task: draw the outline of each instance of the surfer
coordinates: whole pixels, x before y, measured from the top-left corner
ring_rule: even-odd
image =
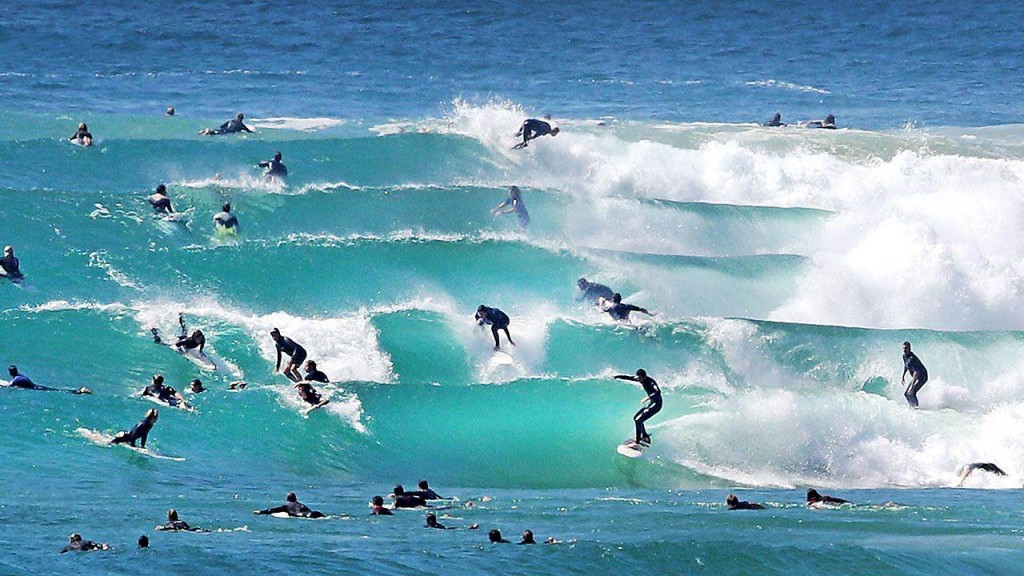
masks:
[[[225,203],[222,207],[222,211],[214,216],[215,225],[221,229],[237,231],[239,224],[238,220],[231,212],[231,203]]]
[[[490,543],[510,543],[510,541],[503,539],[500,530],[496,529],[491,529],[488,534],[488,538]]]
[[[159,417],[158,410],[154,408],[147,410],[144,418],[130,431],[119,431],[111,441],[111,444],[116,444],[129,443],[131,447],[135,447],[137,442],[141,443],[141,448],[145,448],[149,434]]]
[[[175,346],[179,352],[183,352],[195,349],[198,349],[198,353],[201,357],[205,355],[203,351],[205,344],[205,336],[200,329],[195,329],[190,336],[179,338],[175,345]]]
[[[155,527],[156,530],[161,531],[179,531],[204,532],[204,530],[198,527],[192,527],[186,522],[179,519],[178,512],[174,509],[169,509],[167,512],[167,518],[168,522],[166,524]]]
[[[622,297],[620,293],[614,293],[610,303],[607,299],[598,298],[598,304],[602,310],[608,313],[614,320],[630,322],[629,314],[634,311],[643,313],[651,316],[652,314],[646,309],[635,305],[622,303]]]
[[[986,463],[978,462],[976,463],[971,463],[961,467],[958,471],[959,481],[956,487],[962,487],[963,483],[972,472],[976,470],[980,470],[992,473],[999,476],[1007,476],[1006,472],[993,463]]]
[[[189,407],[183,395],[172,387],[164,385],[164,377],[160,374],[155,374],[152,378],[152,383],[143,389],[142,395],[152,397],[163,403],[173,407],[180,407],[188,409]]]
[[[394,508],[408,508],[427,507],[427,502],[423,497],[417,493],[405,493],[403,485],[396,485],[393,490],[393,496],[395,500]]]
[[[512,213],[516,213],[519,219],[519,224],[521,228],[525,229],[529,226],[530,219],[519,189],[517,186],[511,186],[509,190],[509,197],[490,211],[495,216]]]
[[[329,383],[330,381],[325,373],[317,369],[316,363],[312,360],[308,360],[304,365],[305,375],[304,380],[325,383]]]
[[[421,480],[418,484],[419,491],[410,494],[421,496],[424,500],[442,500],[444,498],[431,489],[428,484],[427,480]]]
[[[928,374],[927,370],[921,361],[911,350],[911,345],[909,341],[903,342],[903,359],[905,367],[901,379],[901,385],[905,383],[905,379],[908,371],[912,378],[904,394],[912,408],[917,408],[919,404],[917,396],[918,391],[928,382]]]
[[[327,403],[324,400],[311,384],[307,382],[299,382],[294,385],[297,389],[299,395],[302,400],[314,407],[318,407]]]
[[[90,540],[84,540],[80,534],[74,533],[69,536],[69,543],[61,550],[61,554],[68,552],[84,552],[102,550],[109,550],[109,545],[105,543],[97,543]]]
[[[170,200],[167,194],[166,186],[163,184],[159,184],[156,188],[155,193],[148,198],[149,203],[158,214],[170,214],[174,213]]]
[[[86,124],[82,121],[79,125],[75,133],[67,139],[71,142],[83,146],[89,146],[92,144],[93,138],[92,134],[90,133]]]
[[[170,106],[166,109],[165,114],[167,116],[174,116],[176,112],[174,106]]]
[[[645,404],[633,417],[635,424],[635,443],[639,445],[650,445],[652,437],[647,433],[644,423],[662,409],[662,398],[660,389],[656,381],[647,375],[646,371],[642,368],[637,370],[635,376],[627,375],[615,375],[615,379],[632,381],[640,383],[647,395],[643,400]]]
[[[536,544],[535,538],[533,532],[530,530],[525,530],[522,535],[521,541],[517,543],[520,545]]]
[[[247,132],[251,133],[255,132],[243,123],[244,116],[242,113],[238,113],[235,118],[224,123],[219,127],[215,129],[203,129],[198,133],[202,135],[218,135],[242,132]]]
[[[383,507],[383,497],[379,496],[374,496],[371,500],[371,515],[393,515],[393,513],[390,509]]]
[[[734,494],[729,494],[726,500],[726,503],[729,510],[756,510],[763,509],[763,506],[757,503],[753,503],[746,501],[740,501]]]
[[[446,527],[438,523],[436,515],[433,513],[429,513],[426,515],[425,526],[423,527],[435,529],[440,529],[444,530]]]
[[[149,548],[149,537],[143,534],[139,536],[137,540],[137,544],[139,548]]]
[[[838,505],[851,503],[847,500],[826,495],[822,495],[814,489],[807,489],[806,502],[809,507],[822,504],[834,504]]]
[[[297,501],[297,495],[293,492],[289,492],[286,496],[286,502],[282,505],[261,510],[254,510],[252,514],[261,515],[284,513],[291,517],[314,518],[323,518],[326,516],[321,512],[312,510],[307,506]]]
[[[281,178],[287,175],[288,172],[286,166],[281,161],[282,155],[281,151],[277,151],[272,159],[259,162],[258,166],[266,169],[264,176],[265,180],[270,180],[274,178]]]
[[[289,356],[289,360],[282,372],[284,375],[295,382],[303,380],[297,369],[306,360],[307,354],[306,350],[300,345],[290,338],[282,336],[278,328],[272,328],[270,334],[275,343],[277,354],[277,358],[275,368],[275,372],[280,370],[281,361],[283,353]]]
[[[15,256],[14,250],[12,246],[9,245],[4,247],[3,252],[3,256],[0,260],[0,268],[7,277],[13,280],[20,279],[24,277],[20,270],[20,261]]]
[[[559,133],[560,129],[556,127],[553,128],[549,122],[531,118],[524,121],[520,129],[514,136],[523,136],[523,141],[512,148],[515,149],[521,149],[527,147],[529,141],[544,135],[550,135],[554,137]],[[546,119],[551,119],[548,115]]]
[[[805,124],[805,127],[810,128],[836,129],[836,124],[834,115],[829,113],[824,120],[820,120],[810,121]]]
[[[589,282],[586,278],[582,277],[576,282],[579,290],[575,298],[578,300],[596,304],[602,299],[607,300],[612,300],[614,296],[614,292],[608,287],[602,284]]]
[[[200,379],[195,379],[190,382],[190,392],[195,393],[201,393],[207,391]]]
[[[65,389],[48,387],[36,384],[28,377],[20,374],[16,365],[10,365],[8,371],[11,378],[9,386],[13,388],[17,388],[44,391],[52,391],[69,392],[75,394],[91,394],[92,392],[89,388],[85,387],[77,389]]]
[[[494,349],[496,351],[500,349],[499,336],[499,330],[504,330],[509,343],[514,346],[516,345],[512,340],[508,328],[510,321],[509,317],[502,311],[496,308],[491,308],[482,304],[478,306],[475,316],[477,323],[481,327],[487,324],[491,325],[491,329],[495,344]]]
[[[769,127],[782,127],[787,125],[781,121],[781,114],[777,112],[774,115],[771,120],[765,123],[764,126]]]

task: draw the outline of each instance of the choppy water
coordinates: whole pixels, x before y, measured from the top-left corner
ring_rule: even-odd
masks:
[[[228,573],[298,569],[314,573],[858,573],[1013,573],[1020,562],[1024,415],[1021,315],[1024,153],[1020,85],[996,80],[1019,67],[1017,5],[903,7],[868,19],[873,7],[856,3],[834,13],[816,2],[770,12],[756,4],[611,7],[600,5],[347,6],[334,8],[295,2],[231,8],[202,4],[132,9],[38,3],[14,6],[0,23],[7,60],[0,68],[0,243],[14,245],[28,279],[20,286],[0,282],[0,364],[16,363],[39,384],[92,387],[96,395],[77,397],[2,389],[0,539],[14,545],[0,564],[3,573]],[[84,441],[77,427],[113,432],[134,424],[151,405],[131,396],[157,371],[177,388],[200,376],[212,391],[195,398],[196,414],[162,410],[150,447],[184,462],[157,460]],[[333,381],[330,406],[306,419],[286,379],[273,373],[271,326],[302,343]],[[458,501],[441,523],[483,530],[424,531],[419,511],[378,520],[366,517],[368,498],[422,478]],[[643,393],[610,376],[644,366],[665,389],[665,409],[652,421],[655,444],[640,462],[615,455]],[[204,331],[231,373],[206,374],[147,338],[151,326],[173,333],[179,311]],[[609,285],[657,314],[627,328],[572,299],[580,275]],[[476,331],[471,315],[480,302],[511,315],[515,365],[492,366],[489,335]],[[900,342],[910,339],[932,375],[915,413],[902,398]],[[336,518],[320,522],[253,518],[251,509],[273,505],[289,490]],[[522,118],[551,112],[564,133],[511,152]],[[778,109],[789,122],[835,113],[843,130],[766,129],[753,125]],[[524,528],[564,541],[558,546],[491,548],[484,532],[497,526],[513,541]],[[529,230],[488,212],[518,184],[531,214]],[[111,555],[56,556],[71,531],[116,545]],[[801,505],[805,487],[818,487],[861,504],[844,510],[808,511]],[[162,181],[187,224],[155,219],[144,199]],[[1010,476],[973,475],[964,490],[950,490],[960,463],[995,460]],[[240,109],[258,133],[239,137],[198,136]],[[215,238],[211,215],[229,200],[242,223],[238,239]],[[153,533],[171,506],[213,534]],[[281,149],[291,174],[285,183],[264,183],[254,164]],[[62,141],[82,119],[98,141],[86,150]],[[763,512],[726,512],[727,493],[768,504]],[[155,549],[139,554],[131,543],[148,532]],[[243,393],[225,391],[235,378],[252,383]]]

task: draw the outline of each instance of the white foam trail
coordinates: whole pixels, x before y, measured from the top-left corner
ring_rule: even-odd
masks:
[[[330,400],[330,403],[317,410],[332,414],[358,432],[366,434],[367,430],[361,419],[364,411],[360,400],[357,395],[347,393],[339,386],[335,384],[323,384],[317,383],[315,387],[322,397]],[[311,406],[301,399],[293,385],[274,385],[269,387],[277,393],[282,404],[288,408],[304,415]]]
[[[175,182],[174,186],[189,189],[228,188],[262,192],[272,194],[279,194],[290,195],[298,192],[291,192],[285,182],[276,178],[266,179],[260,174],[240,172],[232,176],[226,176],[222,174],[216,174],[209,177]]]
[[[296,117],[270,117],[249,120],[249,125],[254,128],[263,129],[290,130],[309,132],[313,132],[343,126],[348,122],[346,120],[333,118],[323,117],[302,118]]]
[[[822,94],[830,94],[830,91],[812,86],[799,84],[783,81],[778,81],[774,79],[768,79],[759,81],[749,81],[745,84],[749,86],[766,87],[776,87],[795,91]]]
[[[107,261],[105,252],[102,251],[98,252],[90,252],[88,266],[94,268],[98,268],[104,271],[109,278],[119,285],[128,288],[141,289],[141,287],[125,274],[120,271]]]
[[[120,303],[112,303],[108,304],[93,302],[70,301],[61,299],[63,300],[54,300],[38,305],[25,305],[18,308],[21,311],[32,313],[47,312],[70,311],[80,311],[84,310],[105,312],[106,313],[122,313],[130,311],[130,308]]]

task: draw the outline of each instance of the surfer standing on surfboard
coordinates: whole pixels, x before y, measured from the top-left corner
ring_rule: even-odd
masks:
[[[490,324],[495,344],[494,349],[496,351],[500,350],[499,335],[499,330],[504,330],[509,343],[515,347],[515,344],[512,340],[508,328],[510,321],[509,317],[502,311],[496,308],[491,308],[482,304],[478,306],[475,316],[478,325],[482,327],[486,324]]]
[[[307,354],[306,350],[300,345],[290,338],[282,336],[278,328],[273,328],[270,334],[275,343],[277,353],[277,357],[275,367],[275,372],[280,370],[282,353],[289,356],[289,360],[285,367],[281,372],[292,381],[296,382],[300,382],[302,378],[298,371],[298,367],[306,360]]]
[[[643,423],[652,417],[662,409],[662,398],[660,389],[656,381],[647,375],[646,371],[642,368],[637,370],[635,376],[627,375],[615,375],[615,379],[634,381],[640,383],[647,394],[643,401],[646,405],[633,416],[636,434],[635,439],[636,444],[650,445],[651,439]]]

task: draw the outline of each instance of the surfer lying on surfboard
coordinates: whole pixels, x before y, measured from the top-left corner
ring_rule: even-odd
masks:
[[[301,399],[310,405],[310,409],[307,409],[307,414],[313,410],[321,407],[329,403],[329,399],[324,399],[309,382],[299,382],[294,385],[297,389],[299,395]]]
[[[14,388],[18,388],[45,391],[52,391],[69,392],[75,394],[92,394],[92,392],[88,387],[83,387],[76,389],[66,389],[43,386],[36,384],[29,378],[19,373],[18,369],[16,365],[10,365],[8,369],[11,380],[8,385]]]
[[[307,506],[297,501],[297,495],[293,492],[289,492],[286,496],[286,501],[284,505],[260,510],[254,510],[252,514],[259,515],[267,515],[286,514],[291,517],[314,518],[322,518],[326,516],[321,512],[312,510]]]
[[[159,417],[157,409],[153,408],[147,411],[144,418],[130,431],[122,431],[117,433],[111,442],[113,444],[129,443],[131,447],[136,447],[136,442],[141,443],[141,448],[145,448],[148,435],[152,429]]]
[[[615,375],[615,379],[634,381],[640,383],[647,394],[643,401],[645,405],[633,416],[636,434],[635,439],[636,444],[650,445],[651,438],[643,424],[662,409],[662,398],[660,389],[656,381],[647,375],[646,371],[642,368],[637,370],[635,376],[627,375]]]
[[[160,374],[155,374],[150,385],[143,389],[142,396],[150,396],[169,406],[181,408],[186,410],[190,408],[183,395],[172,387],[164,385],[164,377]]]

